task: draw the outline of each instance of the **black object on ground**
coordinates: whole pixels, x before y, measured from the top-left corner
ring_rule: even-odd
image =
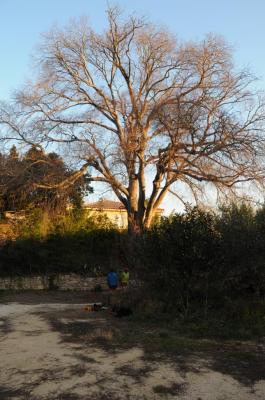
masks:
[[[132,315],[133,313],[132,309],[130,307],[120,306],[114,305],[112,308],[112,312],[114,313],[116,317],[124,317]]]

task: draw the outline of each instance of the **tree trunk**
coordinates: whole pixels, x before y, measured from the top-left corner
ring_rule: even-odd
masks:
[[[138,212],[132,212],[128,212],[128,234],[126,244],[126,257],[129,267],[134,270],[134,273],[141,270],[141,258],[139,254],[139,239],[144,230],[143,221],[140,220]]]
[[[144,227],[147,229],[149,229],[151,225],[154,214],[155,214],[154,210],[151,211],[151,209],[146,216],[144,223]]]
[[[133,237],[138,235],[143,232],[143,228],[144,204],[140,204],[139,199],[139,186],[138,179],[135,174],[130,178],[129,187],[129,195],[127,213],[128,211],[128,232],[129,236]]]
[[[136,236],[143,233],[144,229],[149,229],[151,225],[155,212],[154,210],[150,211],[149,211],[148,215],[145,215],[145,213],[144,208],[143,210],[133,211],[128,211],[128,234],[131,236]]]
[[[130,237],[134,237],[139,235],[143,232],[144,224],[143,226],[143,221],[139,217],[139,213],[134,211],[128,211],[128,234]]]

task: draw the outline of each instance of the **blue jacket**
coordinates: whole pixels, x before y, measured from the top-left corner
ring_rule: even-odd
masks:
[[[115,272],[109,272],[107,276],[107,281],[108,285],[113,286],[117,286],[118,284],[118,274]]]

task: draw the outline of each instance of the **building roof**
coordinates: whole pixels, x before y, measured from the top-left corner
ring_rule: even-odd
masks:
[[[103,199],[96,202],[84,204],[84,208],[90,209],[105,210],[126,210],[125,206],[120,202],[119,201],[115,201]],[[157,211],[161,213],[165,210],[161,208],[158,208]]]
[[[85,208],[94,209],[113,210],[125,210],[125,207],[121,202],[103,199],[96,202],[90,203],[85,204],[84,206]]]

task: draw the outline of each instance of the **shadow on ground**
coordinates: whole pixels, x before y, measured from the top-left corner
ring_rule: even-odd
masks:
[[[177,336],[171,331],[167,332],[151,329],[148,324],[137,326],[132,318],[117,319],[107,312],[95,312],[89,313],[82,310],[78,311],[65,312],[48,314],[43,314],[42,318],[46,318],[53,329],[60,333],[62,342],[80,344],[80,346],[94,346],[111,354],[137,346],[144,350],[143,360],[146,361],[146,367],[138,369],[126,365],[116,371],[118,374],[130,376],[139,382],[152,371],[152,362],[170,362],[176,370],[184,375],[189,372],[199,373],[202,365],[215,371],[229,376],[246,386],[250,386],[260,380],[265,380],[265,345],[248,342],[221,342],[182,338]],[[155,391],[164,391],[159,386]],[[184,387],[180,386],[179,391],[183,391]],[[90,359],[92,363],[97,361]],[[178,388],[174,388],[175,393]]]

